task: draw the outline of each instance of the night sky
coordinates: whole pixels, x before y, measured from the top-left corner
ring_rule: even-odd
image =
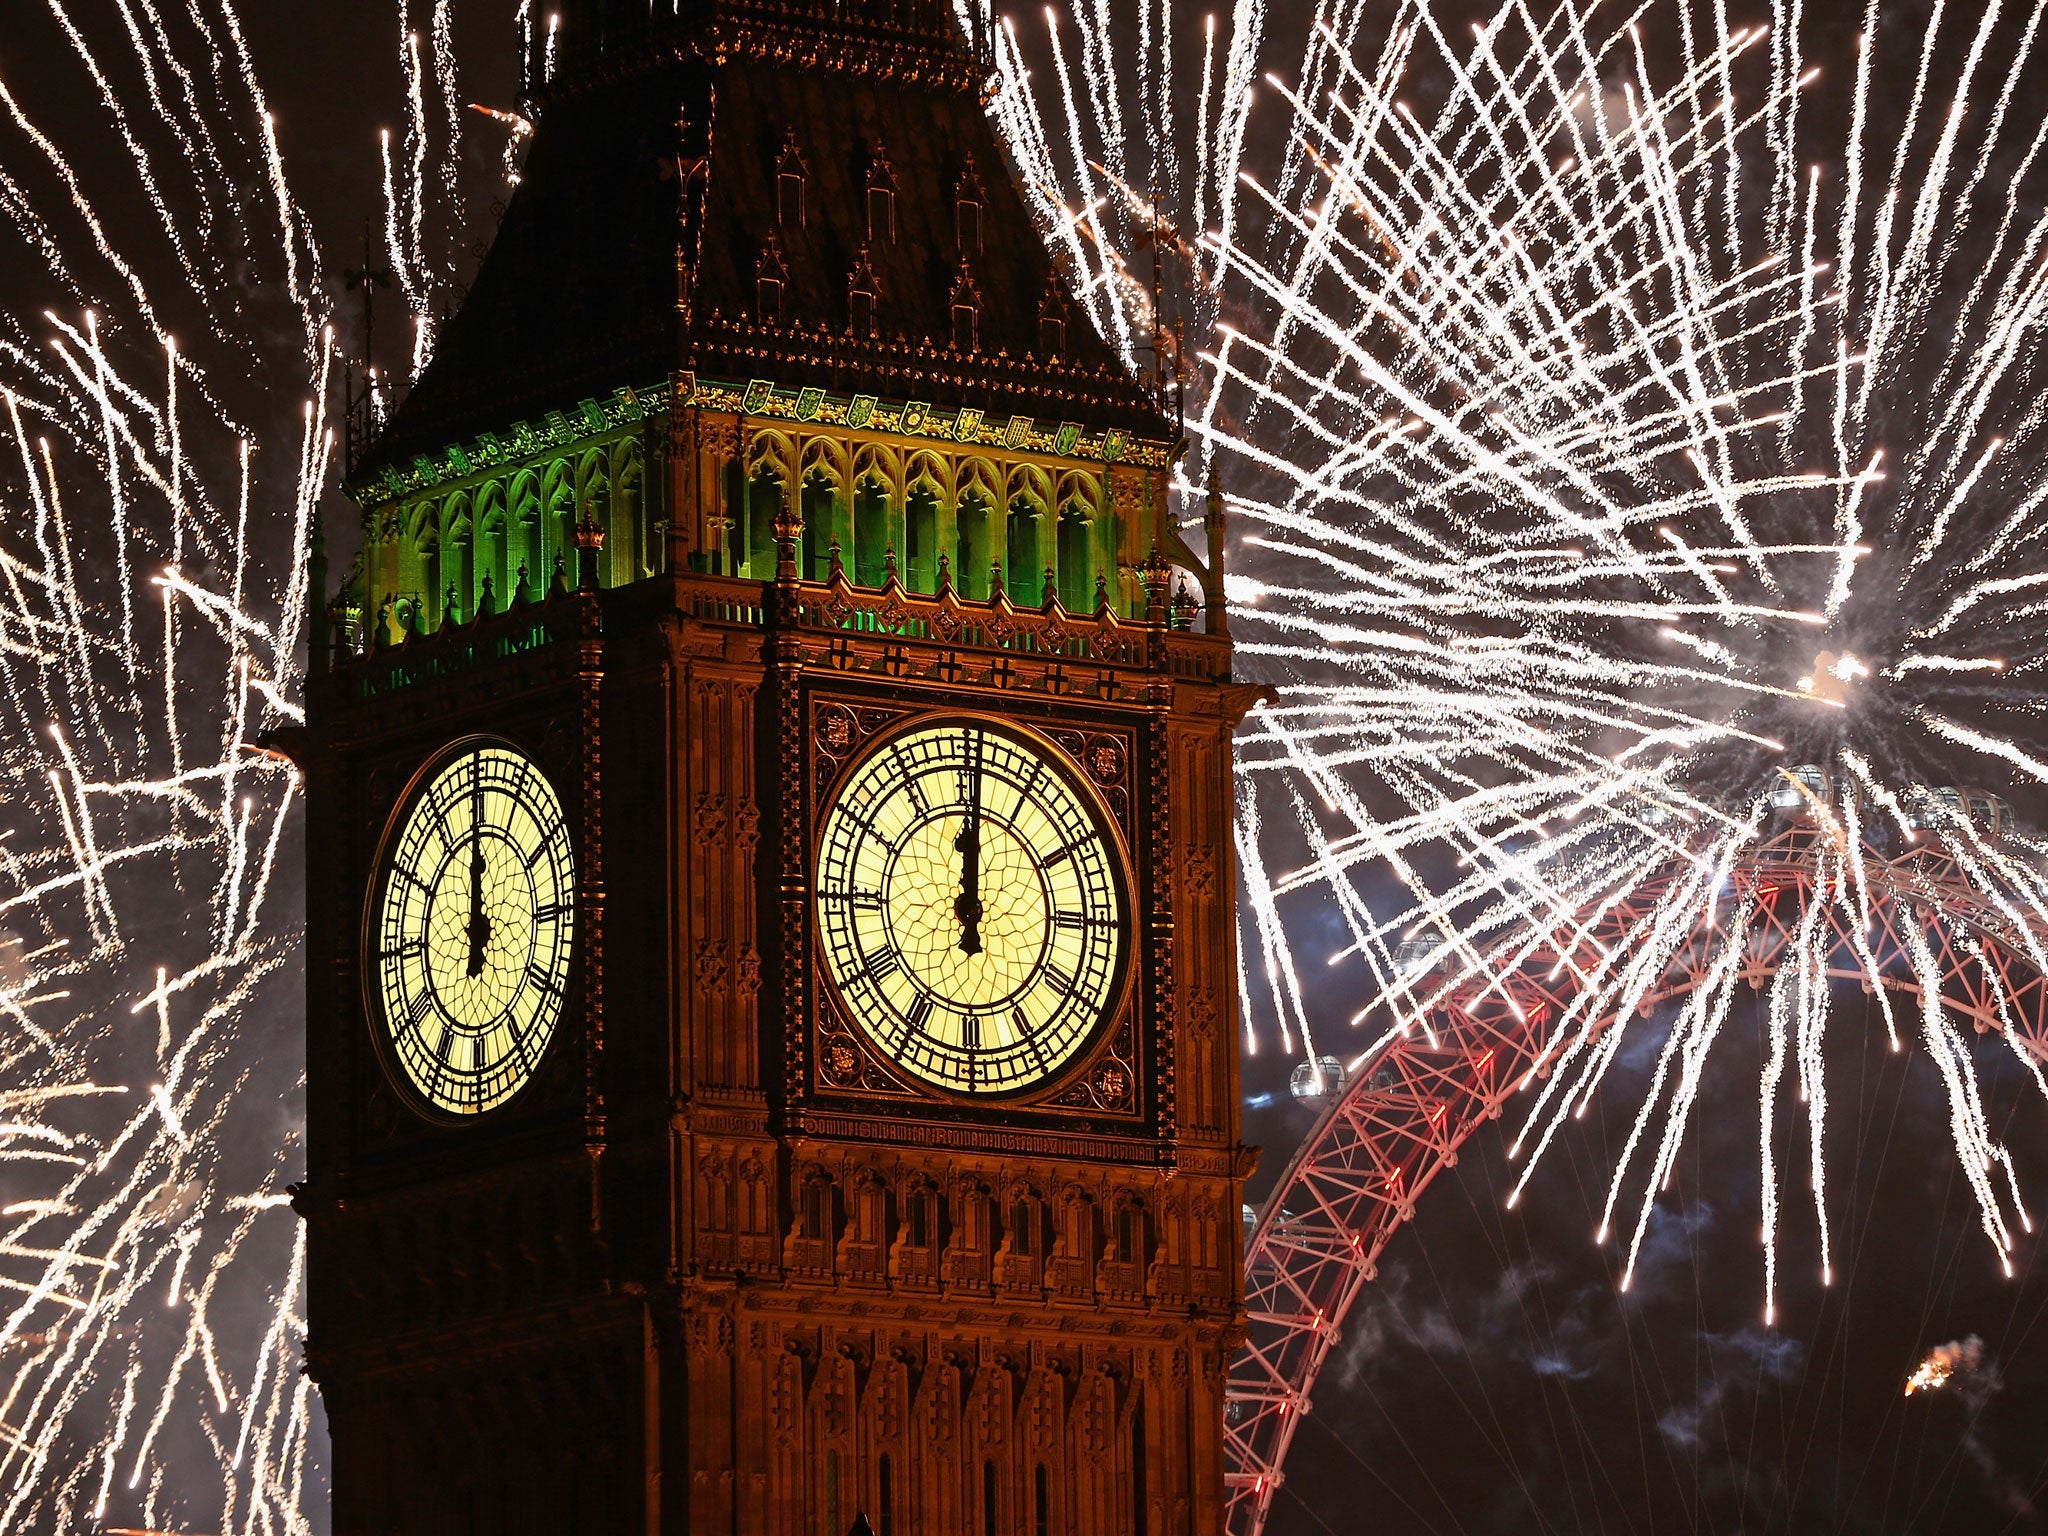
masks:
[[[1804,1127],[1788,1115],[1778,1121],[1786,1206],[1779,1324],[1763,1327],[1755,1085],[1761,1057],[1747,997],[1714,1064],[1675,1187],[1664,1196],[1634,1290],[1617,1293],[1622,1248],[1592,1242],[1606,1183],[1659,1038],[1652,1028],[1638,1038],[1593,1112],[1557,1145],[1518,1211],[1502,1209],[1510,1177],[1501,1134],[1484,1130],[1425,1198],[1418,1223],[1399,1234],[1317,1388],[1269,1528],[1277,1536],[1323,1532],[2034,1532],[2048,1474],[2048,1278],[2035,1236],[2021,1239],[2014,1278],[2004,1279],[1954,1160],[1941,1084],[1922,1051],[1890,1057],[1872,1006],[1854,993],[1841,997],[1829,1038],[1837,1070],[1828,1167],[1838,1258],[1835,1285],[1822,1288],[1810,1205],[1804,1205]],[[403,97],[395,18],[383,3],[253,0],[245,17],[297,190],[335,267],[358,261],[363,221],[381,216],[375,132],[398,123]],[[123,152],[79,87],[74,59],[44,4],[6,0],[0,23],[0,79],[80,162]],[[1287,1097],[1285,1058],[1271,1029],[1246,1068],[1246,1140],[1265,1146],[1255,1196],[1278,1174],[1312,1117]],[[517,76],[510,0],[456,0],[457,36],[469,99],[509,109]],[[2005,1134],[2035,1197],[2048,1179],[2048,1108],[2002,1050],[1980,1049],[1993,1128]],[[1942,1393],[1905,1399],[1902,1381],[1929,1347],[1976,1335],[1985,1366]],[[0,288],[8,312],[29,317],[60,298],[24,250],[0,238]],[[481,152],[468,170],[474,221],[459,246],[489,237],[495,164]],[[1327,1017],[1347,1017],[1358,972],[1337,969],[1318,985]],[[255,420],[296,414],[298,402],[265,400],[258,373],[243,404]],[[1847,38],[1859,7],[1821,3],[1811,26]],[[1287,71],[1300,43],[1276,14],[1273,67]],[[145,224],[140,208],[104,208],[117,239]],[[0,131],[0,168],[27,171],[20,139]],[[27,176],[34,197],[55,198],[46,179]],[[81,26],[109,25],[93,6]],[[332,501],[333,527],[351,521]]]
[[[1779,1322],[1764,1328],[1756,1079],[1762,1063],[1754,1004],[1741,997],[1703,1095],[1673,1189],[1661,1198],[1632,1291],[1618,1293],[1623,1241],[1592,1242],[1608,1182],[1662,1034],[1652,1029],[1633,1041],[1592,1113],[1557,1143],[1516,1210],[1506,1211],[1508,1119],[1473,1136],[1458,1163],[1420,1199],[1417,1222],[1396,1235],[1317,1387],[1268,1530],[1482,1532],[2033,1532],[2048,1470],[2048,1412],[2034,1387],[2048,1368],[2048,1286],[2035,1237],[2021,1240],[2014,1279],[2004,1280],[1951,1150],[1944,1093],[1925,1052],[1891,1055],[1876,1008],[1849,989],[1829,1030],[1835,1101],[1826,1152],[1837,1274],[1822,1287],[1802,1123],[1782,1113],[1776,1131],[1782,1195]],[[2005,1133],[2024,1175],[2048,1167],[2048,1115],[2022,1071],[1998,1068],[1999,1051],[1979,1051],[1993,1127]],[[1250,1092],[1275,1102],[1247,1109],[1247,1140],[1265,1143],[1268,1178],[1309,1124],[1309,1112],[1288,1100],[1278,1055],[1248,1062]],[[1928,1348],[1977,1335],[1989,1366],[1960,1391],[1904,1398],[1903,1380]]]

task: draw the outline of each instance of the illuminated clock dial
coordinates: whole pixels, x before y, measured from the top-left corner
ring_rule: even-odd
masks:
[[[530,1079],[563,1014],[574,926],[573,857],[570,835],[556,791],[530,759],[506,746],[484,742],[459,751],[430,774],[412,798],[388,844],[372,906],[369,946],[375,1006],[392,1058],[410,1085],[436,1110],[459,1115],[481,1114],[507,1101]]]
[[[1058,1073],[1089,1043],[1115,1001],[1125,964],[1127,926],[1121,854],[1096,801],[1063,769],[1050,747],[988,721],[961,719],[925,723],[883,739],[851,769],[824,817],[819,842],[816,903],[824,966],[852,1018],[900,1068],[931,1086],[968,1093],[1005,1093],[1029,1087]]]

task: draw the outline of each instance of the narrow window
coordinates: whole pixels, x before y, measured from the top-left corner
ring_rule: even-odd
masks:
[[[1041,353],[1046,356],[1058,356],[1064,354],[1066,343],[1066,306],[1056,281],[1049,285],[1041,309],[1039,320],[1039,343]]]
[[[867,239],[870,246],[893,242],[895,237],[894,210],[895,185],[892,171],[878,141],[874,146],[867,177],[866,205],[867,217]]]
[[[736,459],[727,463],[724,468],[725,514],[719,534],[722,547],[714,553],[713,574],[739,574],[745,557],[747,501],[747,484],[743,467]]]
[[[805,221],[805,189],[807,169],[797,147],[794,132],[791,129],[777,165],[777,208],[779,226],[786,231],[801,230]]]
[[[1050,1521],[1049,1478],[1045,1465],[1041,1463],[1035,1469],[1034,1481],[1035,1487],[1035,1536],[1049,1536]]]
[[[978,347],[978,315],[981,304],[981,297],[966,260],[963,256],[950,297],[953,331],[952,345],[958,351],[972,351]]]
[[[1032,1214],[1030,1202],[1021,1200],[1014,1206],[1012,1226],[1012,1252],[1020,1256],[1029,1256],[1033,1251]]]
[[[780,480],[764,467],[751,481],[744,549],[747,575],[760,579],[773,578],[776,558],[775,527],[782,514],[784,490]]]
[[[1093,571],[1090,558],[1090,520],[1076,508],[1070,507],[1057,525],[1056,544],[1059,598],[1062,604],[1070,613],[1089,612],[1093,606]]]
[[[953,578],[962,599],[979,601],[989,598],[988,583],[991,559],[988,504],[980,495],[970,493],[961,499],[957,513],[957,551],[953,563]]]
[[[1125,1263],[1132,1262],[1135,1250],[1134,1219],[1133,1209],[1127,1205],[1118,1211],[1116,1218],[1116,1244],[1118,1261]]]
[[[980,254],[982,250],[982,212],[984,192],[970,157],[956,188],[956,245],[963,256]]]
[[[911,1247],[922,1248],[929,1246],[929,1224],[928,1220],[929,1196],[923,1192],[912,1193],[908,1209],[908,1242]]]
[[[784,298],[788,277],[787,270],[775,239],[772,235],[765,245],[757,266],[757,319],[763,324],[778,325],[782,323]]]
[[[805,579],[819,582],[827,579],[836,487],[821,471],[813,470],[803,483],[801,508],[803,519],[798,569]]]
[[[1010,597],[1013,603],[1025,607],[1037,607],[1042,597],[1043,572],[1039,536],[1039,519],[1036,506],[1020,497],[1011,504],[1006,530],[1005,569]]]
[[[836,1450],[828,1450],[826,1454],[826,1536],[841,1536],[841,1526],[839,1520],[838,1479],[838,1454]]]
[[[877,1498],[879,1519],[877,1536],[893,1536],[893,1497],[891,1460],[885,1453],[879,1458]]]
[[[889,547],[889,510],[886,490],[877,482],[871,479],[862,483],[855,496],[854,513],[854,582],[861,587],[881,587],[886,577],[886,559]]]
[[[425,600],[420,606],[420,618],[415,622],[423,633],[435,627],[431,617],[435,605],[443,600],[440,585],[441,560],[438,545],[428,544],[421,551],[425,591]]]
[[[1148,1455],[1146,1439],[1144,1403],[1142,1397],[1133,1410],[1131,1422],[1131,1449],[1132,1465],[1131,1478],[1133,1513],[1132,1528],[1133,1536],[1147,1536],[1148,1525],[1146,1474]]]
[[[993,1461],[983,1461],[983,1519],[982,1536],[998,1536],[998,1486],[997,1471]]]
[[[848,289],[849,317],[852,332],[857,337],[868,337],[874,334],[879,285],[869,259],[868,249],[864,244],[849,279]]]
[[[930,593],[937,589],[937,540],[938,500],[927,486],[921,486],[910,494],[906,508],[905,548],[906,584],[913,592]]]
[[[821,1240],[827,1236],[827,1210],[828,1190],[822,1179],[805,1184],[803,1202],[803,1225],[804,1235],[807,1239]]]

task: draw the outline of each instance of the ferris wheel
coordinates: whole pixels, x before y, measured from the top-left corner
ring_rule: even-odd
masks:
[[[1334,1058],[1316,1058],[1295,1069],[1295,1097],[1327,1107],[1255,1215],[1248,1207],[1245,1276],[1247,1338],[1231,1365],[1225,1408],[1229,1527],[1235,1536],[1259,1536],[1284,1477],[1284,1460],[1321,1370],[1363,1288],[1375,1279],[1381,1254],[1439,1172],[1456,1165],[1462,1143],[1550,1069],[1560,1022],[1573,1008],[1571,953],[1523,944],[1517,962],[1435,992],[1427,1027],[1395,1036],[1345,1074]],[[1826,975],[1918,999],[1935,975],[1942,1009],[1980,1034],[2000,1031],[2035,1064],[2048,1062],[2048,934],[2028,912],[1973,879],[1949,841],[1931,829],[1961,814],[1993,838],[2009,830],[2011,812],[1998,797],[1974,790],[1933,790],[1950,817],[1935,815],[1904,849],[1862,849],[1868,924],[1852,923],[1848,906],[1819,899],[1828,830],[1796,809],[1772,837],[1754,844],[1728,875],[1736,899],[1708,906],[1640,1007],[1645,1012],[1708,985],[1710,960],[1724,953],[1735,912],[1747,914],[1738,979],[1765,987],[1804,924],[1825,923]],[[1560,924],[1563,945],[1592,951],[1626,933],[1663,892],[1653,879],[1576,926]],[[1613,1013],[1573,1027],[1598,1034],[1621,1022]]]

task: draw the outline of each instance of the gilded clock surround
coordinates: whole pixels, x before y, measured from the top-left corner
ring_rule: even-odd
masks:
[[[816,946],[823,975],[816,1053],[820,1080],[828,1087],[877,1086],[892,1075],[911,1097],[932,1092],[963,1094],[976,1106],[1049,1100],[1076,1078],[1100,1075],[1109,1104],[1128,1103],[1128,1064],[1117,1060],[1114,1024],[1125,1003],[1131,966],[1128,829],[1117,823],[1087,772],[1060,742],[1002,717],[945,712],[854,711],[833,703],[821,711],[819,765],[811,790],[818,871]],[[869,984],[846,977],[842,958],[851,944],[873,950],[848,893],[832,885],[848,877],[859,835],[834,836],[849,792],[905,749],[923,744],[934,755],[924,768],[960,771],[948,747],[971,734],[987,733],[991,775],[1010,786],[1041,784],[1039,798],[1064,818],[1048,822],[1036,806],[1021,807],[1040,822],[1039,835],[1012,836],[999,815],[982,833],[984,940],[990,947],[1015,941],[1044,951],[1020,958],[1001,983],[1014,997],[992,1011],[977,997],[988,1052],[1004,1075],[978,1079],[949,1039],[925,1048],[931,1062],[904,1061],[904,1038],[966,1029],[967,1006],[949,1010],[948,981],[918,973],[957,968],[985,977],[982,961],[952,960],[968,926],[954,904],[965,869],[954,836],[961,831],[960,802],[919,803],[916,815],[931,857],[934,891],[921,891],[918,937],[946,954],[907,958],[905,996],[932,1000],[932,1019],[915,1032]],[[884,909],[902,899],[894,892],[877,900],[873,938],[903,931]],[[1121,767],[1125,749],[1106,740],[1095,743],[1098,764]],[[1003,1018],[1011,999],[1035,1016],[1007,1034]],[[1060,874],[1048,880],[1041,861],[1059,861]],[[918,832],[905,833],[904,853],[918,846]],[[1017,901],[1014,926],[1005,901]],[[1033,1046],[1015,1038],[1035,1031]]]
[[[382,1059],[406,1100],[427,1117],[466,1117],[491,1113],[515,1097],[536,1076],[564,1012],[575,920],[573,843],[559,797],[539,765],[509,742],[480,736],[451,745],[417,773],[390,819],[365,909],[363,972]]]

